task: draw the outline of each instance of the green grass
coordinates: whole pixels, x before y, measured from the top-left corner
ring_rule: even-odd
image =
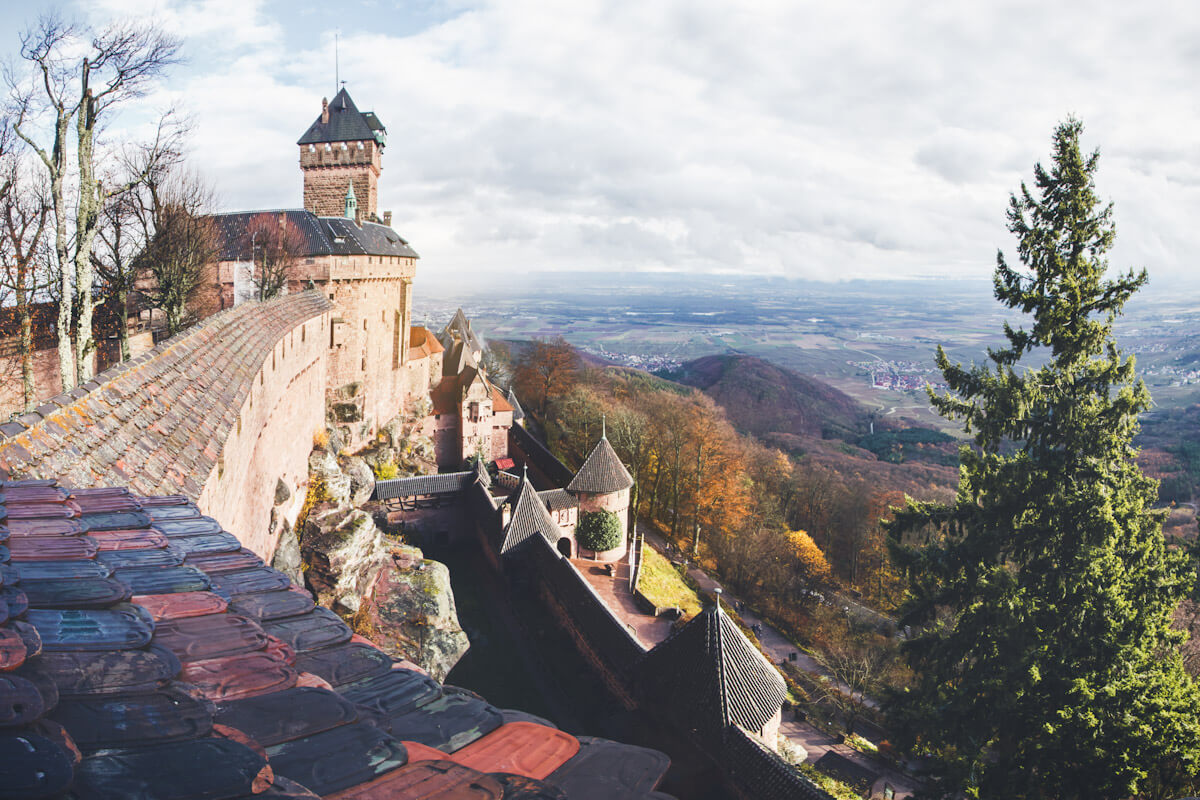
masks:
[[[837,800],[861,800],[862,796],[849,785],[820,771],[813,764],[805,763],[798,766],[799,770],[807,777]]]
[[[685,618],[690,618],[699,613],[702,607],[697,593],[687,586],[672,564],[663,556],[651,547],[643,546],[643,557],[639,589],[650,601],[659,607],[680,607]]]

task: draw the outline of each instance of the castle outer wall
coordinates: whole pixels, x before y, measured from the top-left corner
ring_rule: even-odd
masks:
[[[324,427],[324,392],[328,333],[333,309],[327,299],[314,291],[257,303],[247,303],[214,316],[67,393],[52,398],[32,412],[0,425],[0,479],[58,477],[64,485],[80,487],[126,485],[137,495],[180,494],[193,501],[266,561],[273,555],[278,533],[271,526],[275,487],[281,478],[293,495],[275,514],[293,520],[306,489],[308,457],[314,432]]]

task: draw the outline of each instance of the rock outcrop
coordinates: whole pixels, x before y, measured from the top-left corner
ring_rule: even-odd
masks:
[[[338,457],[320,448],[310,455],[310,497],[302,528],[294,538],[304,582],[321,605],[334,610],[393,657],[412,661],[441,681],[468,648],[469,641],[458,621],[447,569],[442,563],[425,559],[421,551],[384,535],[368,512],[358,507],[368,500],[374,488],[374,473],[362,458],[355,456]],[[284,537],[275,564],[285,572],[290,565],[290,544]]]
[[[469,640],[459,625],[447,567],[439,562],[426,559],[416,547],[400,546],[391,549],[392,564],[378,572],[369,594],[352,623],[356,630],[372,639],[376,645],[393,656],[417,663],[441,682],[469,647]]]

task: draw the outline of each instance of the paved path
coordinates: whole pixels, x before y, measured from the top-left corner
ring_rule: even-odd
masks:
[[[867,756],[843,744],[837,742],[836,738],[786,712],[779,731],[794,744],[803,748],[807,754],[806,762],[815,762],[827,753],[833,752],[880,776],[872,788],[872,794],[882,793],[885,782],[891,786],[897,798],[909,798],[919,785],[919,781],[875,758]],[[824,674],[818,664],[774,627],[749,610],[744,608],[738,612],[743,623],[754,630],[764,651],[774,664],[791,660],[795,653],[795,664],[806,671]],[[723,589],[718,581],[696,566],[688,566],[687,574],[702,591],[710,593],[721,587],[723,591],[723,599],[732,606],[738,602],[737,598]],[[642,527],[645,542],[670,559],[668,544],[665,539],[652,530]],[[867,705],[875,705],[874,701],[867,699]]]

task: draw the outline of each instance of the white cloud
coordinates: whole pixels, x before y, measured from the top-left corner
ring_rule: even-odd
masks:
[[[196,118],[195,158],[217,184],[228,207],[297,206],[301,196],[295,141],[319,111],[320,95],[332,93],[331,26],[340,26],[341,74],[361,108],[373,108],[390,130],[380,201],[424,258],[422,270],[665,269],[762,271],[835,278],[913,274],[987,274],[997,246],[1012,251],[1003,216],[1007,197],[1048,153],[1051,129],[1070,112],[1085,120],[1087,145],[1102,147],[1099,191],[1115,200],[1119,234],[1114,264],[1144,264],[1160,275],[1184,274],[1200,244],[1194,220],[1200,198],[1194,77],[1200,59],[1200,17],[1186,4],[989,3],[944,6],[882,0],[852,4],[676,0],[654,3],[584,1],[553,5],[531,0],[410,4],[339,4],[340,14],[305,12],[324,7],[253,0],[105,0],[87,4],[97,18],[116,10],[153,18],[185,37],[190,60],[153,100],[183,104]]]

